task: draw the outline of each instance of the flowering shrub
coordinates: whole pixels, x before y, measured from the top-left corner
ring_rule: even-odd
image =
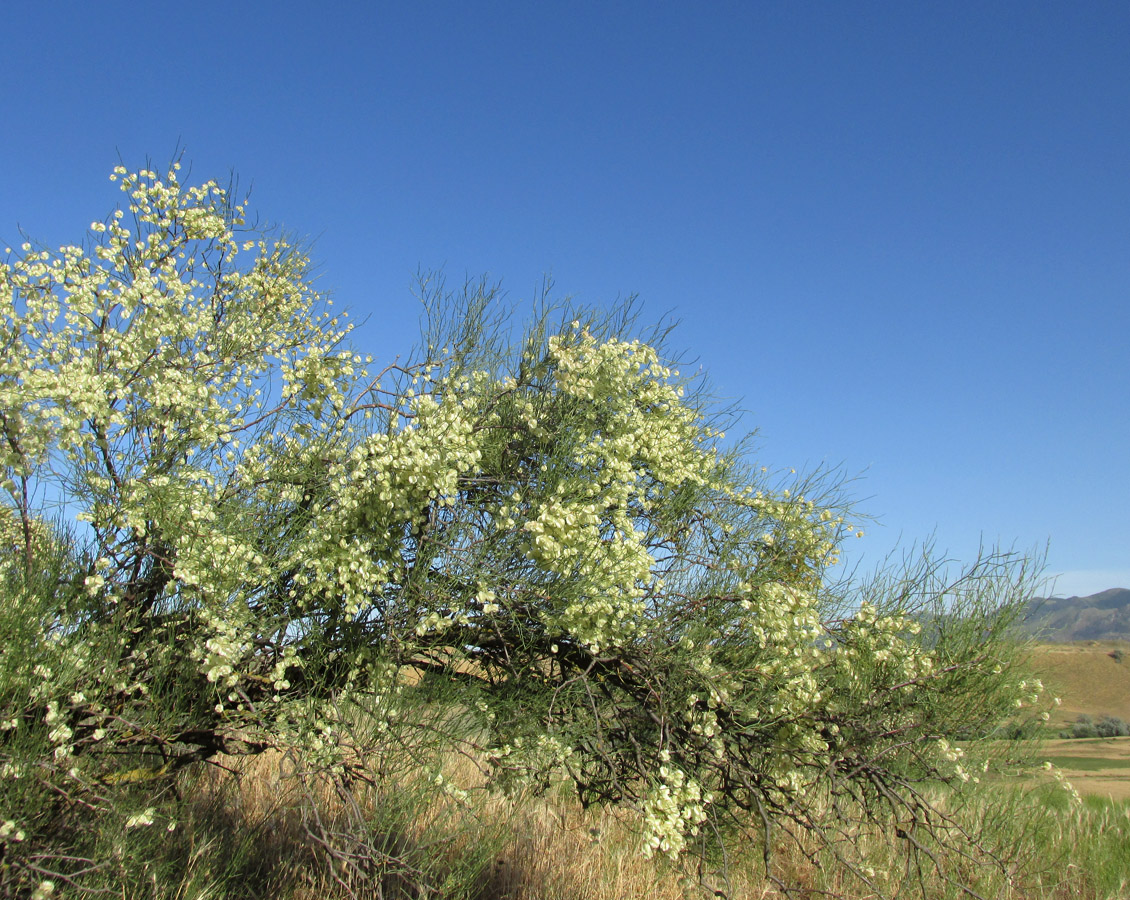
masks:
[[[433,303],[428,346],[416,362],[379,369],[347,346],[350,327],[312,287],[300,249],[247,227],[245,210],[215,183],[184,187],[175,164],[167,173],[114,171],[125,205],[90,227],[85,245],[43,251],[26,243],[0,264],[0,463],[3,467],[0,556],[5,644],[0,700],[0,775],[9,789],[31,772],[54,792],[38,806],[4,811],[8,879],[44,879],[44,853],[75,809],[99,809],[131,829],[176,824],[164,803],[181,769],[226,755],[282,749],[340,781],[373,776],[374,747],[420,748],[421,757],[458,744],[489,763],[493,783],[544,786],[568,778],[583,802],[621,804],[639,811],[643,851],[677,855],[754,824],[770,852],[772,828],[816,833],[867,881],[868,874],[835,836],[883,815],[897,822],[908,854],[931,853],[935,843],[975,841],[932,802],[926,785],[967,785],[985,765],[955,745],[1037,698],[1015,674],[1002,633],[1024,587],[998,558],[983,561],[956,582],[934,583],[934,568],[856,596],[828,578],[850,526],[840,502],[812,483],[776,484],[725,438],[701,386],[665,361],[658,342],[635,340],[617,317],[574,310],[537,319],[514,350],[492,326],[490,298],[479,291]],[[50,877],[79,888],[84,865],[64,846]],[[419,727],[441,684],[448,714]]]

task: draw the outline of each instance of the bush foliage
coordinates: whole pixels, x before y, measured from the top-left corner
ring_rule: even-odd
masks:
[[[1119,717],[1104,715],[1096,722],[1092,716],[1083,713],[1077,719],[1069,731],[1061,732],[1061,737],[1070,738],[1088,738],[1101,737],[1105,738],[1126,736],[1130,736],[1130,726],[1124,720]]]
[[[349,347],[349,325],[312,286],[307,258],[295,245],[246,225],[246,210],[216,183],[182,186],[175,165],[167,173],[115,171],[124,205],[89,229],[84,246],[12,251],[0,268],[0,460],[4,466],[1,565],[0,757],[5,890],[96,889],[124,834],[176,828],[183,774],[239,756],[274,751],[345,799],[409,766],[455,803],[475,787],[544,790],[565,781],[582,801],[635,811],[642,852],[707,858],[735,836],[760,835],[767,875],[780,879],[770,852],[782,836],[803,834],[878,892],[883,887],[847,838],[865,823],[886,823],[914,864],[948,873],[951,851],[999,862],[1005,853],[959,811],[989,760],[957,740],[983,735],[1038,699],[1040,684],[1021,675],[1005,632],[1031,587],[1024,561],[990,554],[957,575],[928,559],[858,586],[833,578],[842,542],[854,530],[834,485],[818,478],[781,480],[754,463],[748,441],[731,441],[706,389],[665,357],[662,329],[639,333],[629,309],[606,312],[543,304],[519,332],[490,288],[427,289],[423,342],[410,361],[378,366]],[[312,815],[308,830],[361,885],[372,861],[341,823],[321,829]],[[475,759],[482,782],[457,785],[443,774],[456,753]]]

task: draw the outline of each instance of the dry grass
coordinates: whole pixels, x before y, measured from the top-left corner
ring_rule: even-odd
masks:
[[[396,900],[438,898],[445,875],[465,866],[467,857],[491,850],[469,889],[455,893],[471,900],[620,900],[644,896],[656,900],[682,900],[689,895],[710,896],[719,888],[733,900],[766,900],[780,896],[749,867],[738,867],[730,876],[681,870],[663,859],[645,859],[629,813],[606,810],[583,810],[577,802],[559,792],[550,798],[510,797],[478,790],[483,776],[469,761],[454,758],[444,773],[452,783],[471,790],[470,800],[461,803],[449,798],[433,798],[430,804],[413,807],[414,817],[396,834],[385,833],[386,848],[399,850],[404,856],[400,870],[384,877],[381,884],[357,885],[357,896]],[[225,759],[192,785],[186,799],[194,814],[183,826],[196,832],[200,842],[214,840],[215,833],[253,835],[253,853],[244,852],[241,895],[286,900],[323,900],[348,896],[339,867],[317,846],[297,810],[303,795],[288,762],[274,753],[248,759]],[[318,800],[329,819],[343,812],[342,801],[323,785]],[[187,900],[217,895],[200,887],[211,881],[191,878],[185,880],[197,886],[179,893]],[[362,801],[365,811],[380,821],[379,799],[371,794]],[[421,851],[435,864],[427,874],[415,868],[415,851]]]
[[[1051,723],[1057,727],[1068,727],[1081,713],[1093,716],[1112,715],[1130,721],[1130,641],[1087,641],[1067,644],[1038,644],[1033,650],[1030,662],[1034,670],[1039,672],[1049,690],[1062,701]],[[1117,662],[1110,654],[1120,650],[1125,656],[1124,662]]]
[[[352,881],[357,897],[385,900],[580,900],[620,900],[646,897],[652,900],[682,900],[689,897],[725,896],[731,900],[777,900],[786,896],[763,878],[753,835],[747,847],[750,859],[733,859],[727,875],[679,868],[661,859],[644,859],[629,814],[585,809],[563,792],[545,799],[474,792],[482,783],[481,773],[463,758],[447,766],[446,777],[474,793],[467,804],[440,797],[425,805],[409,806],[411,821],[381,815],[376,795],[364,798],[365,812],[386,823],[379,832],[390,866],[378,879]],[[194,785],[198,808],[223,807],[228,818],[219,825],[256,834],[253,853],[247,858],[240,896],[293,900],[325,900],[348,896],[346,872],[316,846],[295,810],[300,793],[286,760],[266,755],[262,758],[235,761],[232,772],[216,771]],[[814,897],[816,888],[854,900],[872,896],[857,881],[831,868],[819,872],[796,846],[777,847],[779,873],[791,882],[809,887],[791,896]],[[889,836],[878,834],[857,838],[862,858],[879,870],[878,882],[893,890],[905,877]],[[342,812],[341,800],[323,788],[322,814],[330,818]],[[999,896],[1022,900],[1055,894],[1025,894],[1017,888]],[[210,896],[207,892],[182,891],[185,900]],[[200,817],[195,825],[214,828],[218,820]]]
[[[756,835],[743,847],[747,857],[731,859],[727,878],[641,857],[630,814],[584,809],[563,790],[546,797],[504,796],[483,790],[483,773],[465,756],[444,760],[444,778],[469,794],[467,801],[416,787],[403,764],[393,764],[395,793],[358,789],[357,808],[375,824],[368,847],[385,866],[378,875],[351,879],[348,865],[333,857],[314,838],[298,807],[313,797],[332,832],[335,821],[347,832],[348,804],[325,783],[304,790],[289,761],[273,754],[250,759],[222,760],[231,771],[216,769],[195,781],[186,797],[196,816],[184,828],[197,834],[188,842],[198,847],[223,835],[244,834],[239,868],[221,883],[202,859],[200,875],[187,874],[175,900],[203,900],[207,897],[268,897],[272,900],[334,900],[350,896],[388,900],[620,900],[641,897],[664,900],[717,896],[738,900],[777,900],[786,896],[763,877]],[[1029,841],[1021,870],[989,895],[1010,900],[1103,900],[1121,895],[1100,887],[1087,871],[1055,860],[1094,830],[1085,814],[1064,813],[1062,830],[1055,824],[1044,838],[1034,837],[1018,822],[1018,840]],[[1080,769],[1061,766],[1084,793],[1120,794],[1115,785],[1130,787],[1130,738],[1123,741],[1066,741],[1049,743],[1047,756],[1078,758]],[[792,897],[836,896],[856,900],[876,894],[831,865],[818,870],[795,845],[777,847],[778,874],[803,888]],[[888,834],[860,835],[855,845],[863,861],[879,870],[878,882],[897,895],[920,896],[898,858],[899,846]],[[926,895],[932,899],[960,895],[940,882],[930,881]],[[1102,766],[1112,753],[1128,762],[1125,769]],[[1103,828],[1124,827],[1118,811]],[[1069,654],[1093,660],[1100,651]],[[1046,869],[1058,866],[1063,878]]]

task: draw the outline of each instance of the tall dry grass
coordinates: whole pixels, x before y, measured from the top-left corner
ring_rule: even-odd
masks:
[[[1130,810],[1124,805],[1092,801],[1072,808],[1059,794],[1035,791],[1007,799],[1000,788],[977,809],[967,811],[1013,856],[1013,864],[999,871],[978,870],[973,860],[949,859],[945,878],[928,864],[908,867],[895,835],[873,829],[855,834],[852,852],[876,872],[870,888],[808,843],[783,841],[775,846],[777,873],[796,888],[789,893],[764,876],[758,834],[752,832],[723,867],[678,866],[661,859],[645,859],[628,813],[583,808],[562,790],[543,797],[486,793],[481,772],[466,758],[450,760],[444,772],[453,793],[436,792],[428,780],[401,779],[394,787],[359,785],[345,798],[326,781],[304,780],[289,760],[267,754],[250,760],[230,760],[185,785],[178,831],[169,837],[177,849],[174,879],[130,896],[194,900],[217,898],[270,898],[274,900],[586,900],[681,900],[692,897],[726,897],[738,900],[836,896],[857,900],[881,896],[921,896],[930,900],[974,896],[1004,900],[1113,900],[1130,896]],[[956,886],[959,880],[974,886],[972,896]]]

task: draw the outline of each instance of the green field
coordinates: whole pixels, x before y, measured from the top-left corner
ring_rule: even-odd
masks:
[[[1130,800],[1130,738],[1113,738],[1109,739],[1056,739],[1048,741],[1042,749],[1042,758],[1050,762],[1063,772],[1069,782],[1082,794],[1087,796],[1106,797],[1119,801]]]

